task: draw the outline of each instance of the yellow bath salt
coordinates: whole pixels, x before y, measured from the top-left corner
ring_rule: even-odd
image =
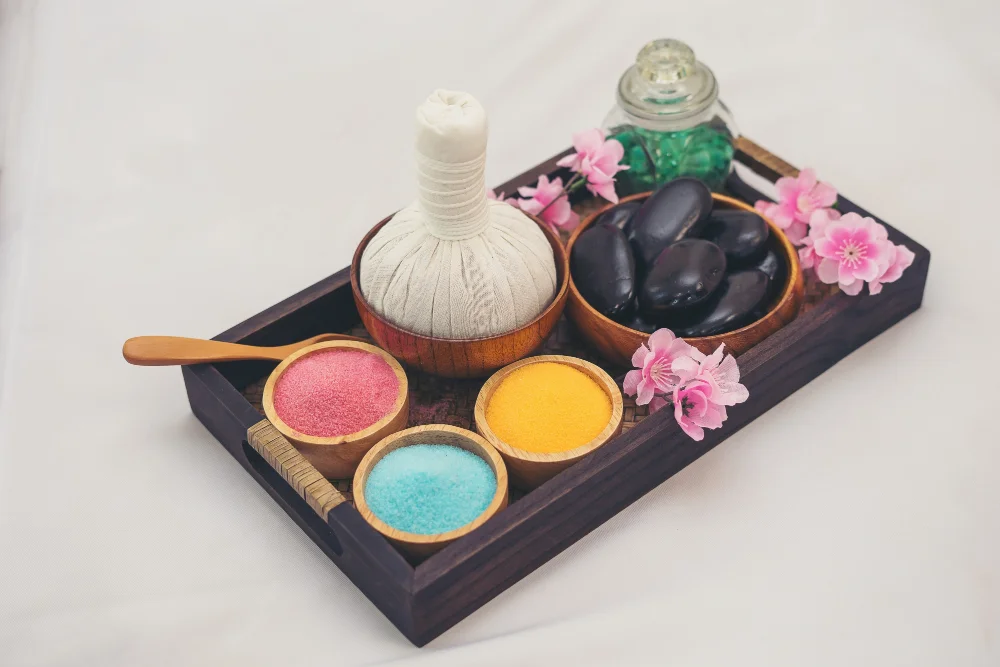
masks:
[[[541,362],[524,366],[511,373],[498,386],[487,405],[486,420],[495,435],[504,442],[516,448],[538,453],[552,453],[570,450],[586,444],[598,435],[610,422],[612,407],[607,394],[589,375],[568,365],[552,362]]]

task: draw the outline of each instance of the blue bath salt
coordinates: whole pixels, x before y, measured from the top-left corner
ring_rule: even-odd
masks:
[[[465,526],[485,511],[492,501],[497,489],[497,478],[489,464],[477,455],[458,447],[440,444],[415,444],[394,450],[385,456],[372,468],[364,487],[365,499],[372,512],[385,523],[398,530],[424,535],[440,534]]]

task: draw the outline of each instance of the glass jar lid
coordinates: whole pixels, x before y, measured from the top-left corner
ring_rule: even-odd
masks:
[[[637,55],[635,64],[622,75],[618,88],[618,102],[627,114],[640,119],[673,125],[675,121],[688,121],[705,111],[718,97],[718,86],[714,75],[708,67],[696,60],[693,50],[683,42],[673,39],[659,39],[647,43]]]

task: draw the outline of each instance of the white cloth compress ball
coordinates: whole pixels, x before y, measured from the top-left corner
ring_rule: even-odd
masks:
[[[520,210],[507,204],[487,199],[484,172],[488,126],[484,108],[468,93],[437,90],[417,110],[416,158],[419,193],[418,200],[399,212],[370,240],[361,259],[360,286],[365,300],[376,313],[398,327],[418,334],[449,339],[474,339],[506,333],[528,324],[552,302],[558,285],[552,249],[540,228]]]

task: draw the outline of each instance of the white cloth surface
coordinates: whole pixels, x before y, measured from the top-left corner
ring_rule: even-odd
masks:
[[[0,203],[0,665],[144,665],[565,664],[984,666],[1000,664],[1000,468],[997,341],[996,155],[1000,152],[1000,4],[992,0],[750,2],[397,2],[6,0],[2,10],[2,160]],[[469,90],[490,110],[489,183],[496,184],[568,146],[571,132],[601,123],[619,77],[643,42],[662,35],[684,38],[713,69],[742,131],[794,164],[815,167],[823,179],[930,248],[933,256],[923,309],[864,347],[422,650],[409,644],[299,530],[190,414],[178,370],[129,368],[119,354],[124,338],[142,333],[211,336],[348,264],[357,241],[375,222],[413,199],[412,109],[435,87]],[[285,259],[259,275],[250,269],[275,252]]]

